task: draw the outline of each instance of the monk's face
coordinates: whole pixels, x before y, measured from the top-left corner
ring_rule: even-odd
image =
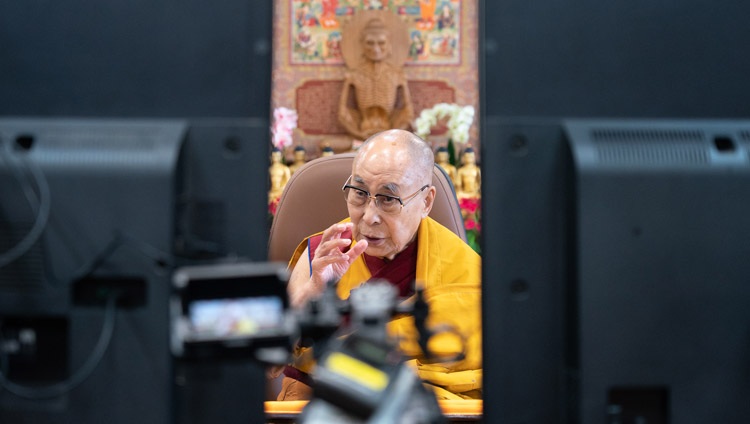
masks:
[[[358,159],[354,162],[352,178],[349,184],[366,191],[371,195],[382,194],[401,198],[405,205],[395,212],[387,213],[377,206],[374,200],[367,201],[363,206],[353,206],[348,203],[348,211],[353,224],[353,239],[358,240],[368,240],[368,246],[365,252],[369,255],[381,258],[391,259],[406,248],[416,238],[417,230],[422,219],[429,214],[436,190],[431,185],[431,169],[427,178],[424,171],[415,170],[407,148],[402,144],[392,142],[399,136],[389,131],[368,143],[366,150],[360,152]],[[420,191],[427,183],[431,186]]]
[[[383,61],[388,57],[390,50],[390,46],[387,33],[383,31],[369,31],[363,35],[362,43],[365,57],[369,60],[375,62]]]

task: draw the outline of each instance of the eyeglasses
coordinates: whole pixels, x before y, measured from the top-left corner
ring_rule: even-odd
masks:
[[[385,213],[397,213],[420,193],[430,186],[428,184],[423,186],[416,192],[408,196],[403,199],[397,196],[393,196],[382,194],[371,195],[368,191],[348,184],[352,177],[350,176],[342,188],[347,203],[355,207],[362,207],[366,205],[370,199],[374,199],[376,207]]]

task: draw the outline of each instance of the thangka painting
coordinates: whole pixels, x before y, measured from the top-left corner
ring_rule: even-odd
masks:
[[[327,64],[325,65],[344,64],[341,49],[341,29],[359,10],[383,9],[392,11],[406,22],[410,37],[409,55],[405,65],[460,65],[461,0],[291,0],[290,48],[292,65]]]

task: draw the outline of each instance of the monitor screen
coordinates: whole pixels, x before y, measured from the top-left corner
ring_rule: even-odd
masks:
[[[271,334],[283,324],[285,310],[281,298],[269,296],[220,299],[197,300],[189,307],[188,316],[191,332],[190,341],[207,341],[240,339],[250,337],[261,337],[267,334]]]
[[[483,268],[485,340],[485,372],[485,418],[493,422],[596,423],[602,422],[661,423],[745,422],[750,411],[750,382],[747,372],[750,288],[750,263],[743,259],[750,254],[750,222],[746,215],[750,185],[750,122],[738,120],[607,120],[603,119],[573,120],[489,118],[485,134],[483,171],[483,216],[489,217],[484,224]]]

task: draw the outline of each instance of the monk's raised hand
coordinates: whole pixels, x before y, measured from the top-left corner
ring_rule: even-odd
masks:
[[[322,291],[328,281],[335,281],[341,278],[356,258],[364,252],[368,245],[367,241],[361,241],[351,246],[352,223],[336,223],[323,232],[321,242],[315,251],[314,258],[312,262],[312,273],[311,277],[312,283]]]

